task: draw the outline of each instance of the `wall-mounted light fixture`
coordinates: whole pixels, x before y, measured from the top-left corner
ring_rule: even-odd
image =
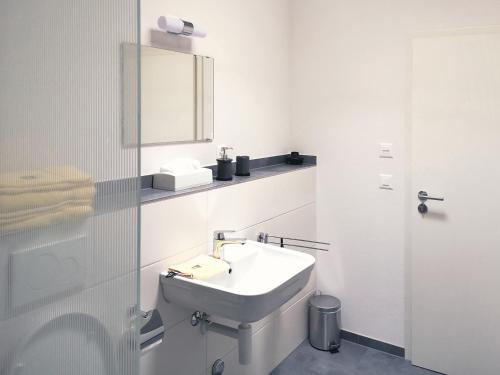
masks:
[[[198,26],[196,26],[192,23],[173,16],[160,16],[158,19],[158,27],[162,30],[169,33],[177,35],[189,36],[196,37],[206,37],[207,33],[202,29]]]

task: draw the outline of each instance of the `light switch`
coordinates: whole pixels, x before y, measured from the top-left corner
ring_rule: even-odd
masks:
[[[380,182],[379,188],[385,190],[394,190],[392,179],[393,176],[388,174],[379,174]]]
[[[379,157],[382,158],[394,158],[393,150],[393,146],[392,143],[380,143],[379,146],[380,146]]]

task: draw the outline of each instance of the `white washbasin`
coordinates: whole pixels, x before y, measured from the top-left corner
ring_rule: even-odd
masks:
[[[231,266],[231,273],[225,273],[203,281],[190,279],[178,276],[167,278],[165,272],[161,274],[161,280],[164,297],[168,301],[209,314],[245,323],[251,323],[261,319],[284,304],[301,290],[307,283],[315,263],[315,258],[309,254],[248,240],[245,245],[233,244],[224,246],[222,256]]]

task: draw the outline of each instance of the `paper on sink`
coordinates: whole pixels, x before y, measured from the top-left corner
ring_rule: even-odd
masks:
[[[183,276],[199,280],[205,280],[225,272],[229,272],[229,264],[220,259],[214,258],[208,255],[200,255],[181,264],[180,264],[169,267],[169,271],[178,273]]]

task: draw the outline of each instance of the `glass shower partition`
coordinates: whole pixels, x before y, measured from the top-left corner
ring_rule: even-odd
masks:
[[[131,75],[126,81],[138,83],[137,69],[122,71],[122,45],[138,44],[139,0],[1,0],[0,5],[0,375],[138,374],[139,360],[137,322],[138,306],[140,150],[136,145],[123,146],[121,125],[124,111],[140,112],[129,107],[138,104],[139,84],[127,85],[127,95],[138,100],[124,103],[124,74]]]

